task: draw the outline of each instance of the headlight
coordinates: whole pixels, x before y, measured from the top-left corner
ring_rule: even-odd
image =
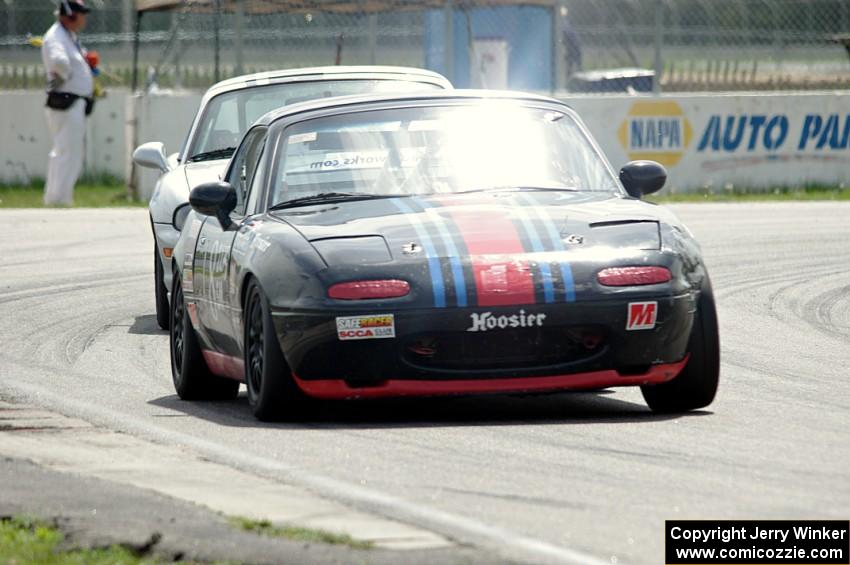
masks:
[[[661,241],[658,221],[625,220],[623,221],[599,222],[591,224],[592,236],[596,242],[615,248],[622,249],[659,250],[661,246]]]
[[[184,203],[176,208],[173,214],[172,220],[172,224],[174,228],[178,231],[182,231],[183,226],[188,215],[191,210],[190,203]]]

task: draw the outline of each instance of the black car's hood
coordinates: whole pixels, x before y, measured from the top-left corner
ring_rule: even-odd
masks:
[[[608,193],[528,191],[501,191],[460,195],[409,197],[354,201],[281,210],[273,214],[299,231],[314,247],[326,264],[329,281],[399,278],[411,282],[411,300],[418,304],[440,307],[476,305],[480,307],[536,304],[580,300],[591,293],[598,268],[641,263],[661,249],[661,232],[666,212],[664,208]]]
[[[412,197],[357,201],[300,207],[275,212],[275,216],[295,227],[325,255],[331,241],[355,238],[360,249],[372,238],[382,239],[391,258],[414,255],[419,252],[430,254],[428,247],[438,256],[456,255],[511,254],[554,252],[599,245],[659,249],[658,222],[663,220],[663,209],[643,202],[600,192],[569,193],[565,192],[500,191],[459,195]]]

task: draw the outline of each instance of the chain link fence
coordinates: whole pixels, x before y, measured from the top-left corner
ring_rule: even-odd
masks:
[[[845,45],[850,45],[850,1],[846,0],[574,0],[566,3],[569,9],[567,18],[580,40],[584,68],[597,69],[625,66],[654,68],[656,44],[660,49],[663,90],[668,91],[810,88],[850,88],[850,51],[845,51]]]
[[[218,14],[181,10],[145,13],[140,21],[139,86],[205,88],[217,79],[260,70],[336,64],[389,64],[432,68],[447,75],[459,86],[492,86],[561,92],[578,73],[626,68],[655,69],[662,91],[750,90],[850,88],[850,0],[540,0],[508,2],[501,0],[457,0],[453,2],[400,0],[379,3],[385,9],[368,12],[374,1],[352,0],[349,11],[307,11],[253,14],[246,9]],[[55,21],[53,0],[0,0],[0,88],[44,88],[39,50],[30,43]],[[82,38],[86,47],[100,51],[106,86],[131,84],[136,14],[132,0],[89,0],[94,9]]]

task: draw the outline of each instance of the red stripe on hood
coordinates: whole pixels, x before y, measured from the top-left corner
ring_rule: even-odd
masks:
[[[505,211],[479,207],[453,206],[449,205],[445,207],[461,234],[469,253],[476,285],[478,306],[501,306],[531,304],[536,303],[532,273],[528,261],[516,258],[526,253],[517,230]]]

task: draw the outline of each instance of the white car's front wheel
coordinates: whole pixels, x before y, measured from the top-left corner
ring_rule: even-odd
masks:
[[[164,271],[156,243],[154,243],[154,272],[155,296],[156,318],[158,324],[161,329],[165,330],[169,330],[169,304],[167,290],[164,281]]]

